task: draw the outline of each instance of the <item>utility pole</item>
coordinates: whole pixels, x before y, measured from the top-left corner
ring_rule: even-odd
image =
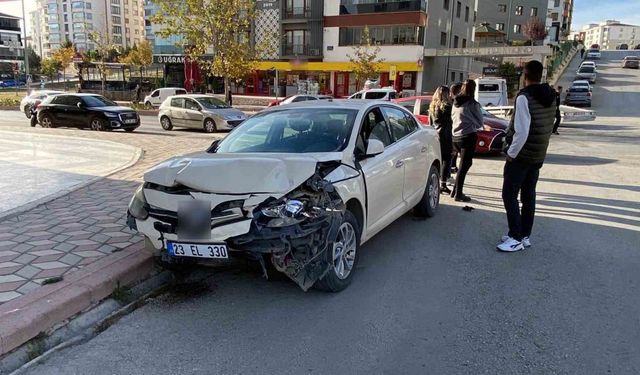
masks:
[[[25,5],[24,0],[21,0],[23,20],[23,33],[24,37],[23,41],[24,45],[23,52],[24,56],[25,72],[25,76],[27,87],[27,93],[29,93],[30,89],[29,64],[27,46],[28,48],[27,37],[27,31],[26,18]]]

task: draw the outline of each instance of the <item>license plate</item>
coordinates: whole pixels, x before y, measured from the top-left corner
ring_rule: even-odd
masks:
[[[135,119],[128,119],[124,122],[127,124],[134,124],[138,121]]]
[[[167,248],[169,255],[179,257],[194,257],[199,258],[222,259],[228,259],[228,253],[226,244],[222,243],[209,244],[193,243],[179,243],[167,241]]]

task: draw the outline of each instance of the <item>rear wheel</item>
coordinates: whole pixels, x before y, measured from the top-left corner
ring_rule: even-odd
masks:
[[[160,121],[161,125],[161,126],[164,130],[168,131],[172,130],[173,126],[171,121],[167,116],[163,116]]]
[[[440,186],[439,182],[440,178],[440,173],[436,165],[432,165],[429,174],[425,191],[421,200],[414,209],[414,213],[418,216],[423,217],[433,217],[436,213],[439,205],[440,191]]]
[[[99,118],[93,118],[90,122],[90,126],[91,130],[98,131],[102,131],[106,130],[106,127],[103,120]]]
[[[31,111],[32,106],[30,105],[26,105],[24,109],[25,116],[29,119],[31,119],[32,116]]]
[[[332,292],[340,292],[349,286],[355,272],[358,261],[358,252],[360,244],[360,228],[355,217],[350,211],[346,211],[343,220],[338,229],[337,233],[331,235],[335,236],[330,242],[329,248],[325,252],[325,259],[330,263],[330,268],[323,278],[316,282],[316,287],[322,290]]]
[[[153,107],[151,103],[147,101],[144,105],[145,109],[152,109]]]
[[[205,132],[210,133],[216,132],[217,130],[217,128],[214,120],[210,119],[206,119],[204,123],[204,128]]]
[[[41,118],[41,119],[40,123],[43,128],[53,128],[54,126],[52,119],[49,114],[43,114]]]

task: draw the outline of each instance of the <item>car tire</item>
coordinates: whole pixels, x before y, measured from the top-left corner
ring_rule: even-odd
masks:
[[[164,130],[169,131],[173,129],[173,126],[171,120],[166,116],[162,116],[160,120],[160,122],[161,126]]]
[[[45,113],[45,114],[42,115],[40,123],[41,127],[46,128],[54,128],[55,126],[52,119],[50,115]]]
[[[329,292],[339,292],[347,288],[350,284],[357,267],[359,256],[361,230],[357,220],[353,214],[349,211],[345,211],[343,219],[335,233],[328,234],[333,237],[329,242],[329,246],[325,253],[325,259],[330,265],[327,273],[315,283],[315,288]]]
[[[217,131],[217,127],[215,121],[212,119],[209,118],[205,119],[203,127],[205,132],[208,133],[212,133]]]
[[[105,131],[106,129],[105,123],[104,120],[98,117],[94,117],[94,118],[90,120],[89,125],[90,125],[90,129],[96,131]]]
[[[24,109],[25,117],[26,115],[27,119],[31,119],[32,116],[31,111],[31,105],[26,105]]]
[[[414,215],[421,217],[431,217],[435,216],[439,205],[440,193],[440,172],[436,165],[432,165],[428,175],[425,191],[421,200],[414,208]]]

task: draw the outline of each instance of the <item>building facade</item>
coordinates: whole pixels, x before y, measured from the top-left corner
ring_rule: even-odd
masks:
[[[49,57],[52,51],[58,48],[68,40],[74,44],[79,51],[92,50],[96,47],[89,37],[89,33],[96,32],[103,36],[107,36],[106,40],[118,47],[125,48],[141,42],[144,38],[145,27],[144,20],[143,0],[36,0],[36,8],[31,14],[31,32],[36,50],[44,57]]]
[[[0,74],[6,75],[9,77],[13,77],[15,67],[21,68],[24,61],[24,48],[20,25],[21,19],[17,17],[11,16],[6,14],[0,13]]]
[[[482,6],[478,6],[478,11],[477,22],[482,23],[486,22],[496,29],[505,33],[505,36],[508,41],[525,41],[528,39],[524,32],[524,26],[532,17],[537,17],[546,23],[549,0],[482,0]],[[570,0],[557,0],[559,7],[564,7],[564,2]],[[553,1],[555,6],[555,0]]]
[[[585,26],[582,31],[584,34],[584,44],[588,47],[594,44],[598,44],[601,49],[614,49],[622,44],[627,44],[631,49],[640,44],[640,26],[636,25],[623,24],[615,20],[608,20],[598,24],[590,24]]]

